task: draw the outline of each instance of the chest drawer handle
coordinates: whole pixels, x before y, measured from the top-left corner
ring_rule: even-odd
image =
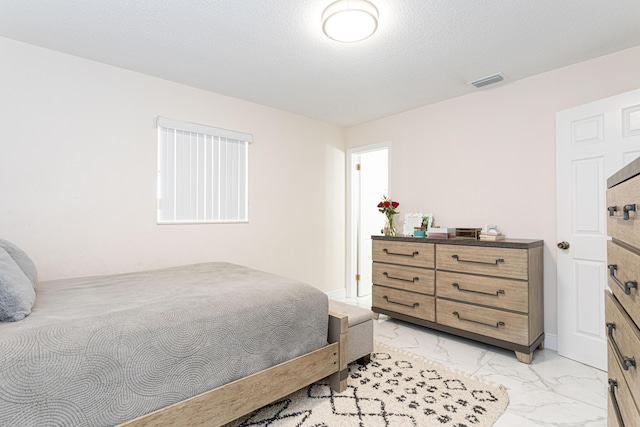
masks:
[[[390,252],[388,249],[384,248],[383,251],[385,254],[390,255],[403,256],[410,257],[414,257],[418,255],[420,253],[417,251],[412,252],[414,253],[408,254],[398,253]]]
[[[398,277],[390,276],[387,272],[383,272],[383,274],[386,278],[391,279],[402,281],[404,281],[414,283],[418,281],[419,281],[419,277],[415,277],[412,279],[407,279]]]
[[[452,314],[457,317],[458,317],[459,320],[478,324],[485,326],[492,327],[497,329],[501,326],[506,326],[504,322],[500,321],[495,324],[490,324],[470,319],[466,319],[460,316],[460,314],[456,311],[455,310]]]
[[[617,399],[615,395],[615,390],[618,386],[618,381],[613,379],[608,379],[609,388],[609,392],[613,405],[618,423],[618,426],[625,427],[625,425],[622,417],[620,408]]]
[[[489,262],[472,260],[468,260],[460,259],[458,255],[452,255],[452,258],[456,259],[459,262],[473,263],[480,264],[493,265],[497,265],[505,262],[504,259],[498,258],[500,259],[497,259],[493,262]]]
[[[627,295],[631,295],[631,289],[638,289],[638,285],[637,281],[633,280],[624,282],[624,284],[615,276],[615,272],[616,272],[618,268],[617,264],[608,264],[609,274],[612,279],[620,288]]]
[[[612,344],[612,346],[617,357],[624,370],[629,370],[630,367],[636,367],[636,362],[634,357],[623,356],[613,336],[613,332],[616,328],[616,324],[612,322],[605,323],[608,331],[608,335]]]
[[[419,305],[419,303],[408,304],[394,301],[390,300],[386,295],[382,298],[387,302],[393,304],[399,305],[411,308],[417,308]]]
[[[452,286],[458,289],[458,291],[463,292],[467,292],[485,295],[492,296],[499,296],[500,294],[504,295],[506,291],[502,290],[499,290],[493,293],[480,291],[469,289],[462,289],[458,283],[452,283]]]
[[[631,211],[636,212],[637,210],[637,206],[634,202],[633,204],[628,204],[623,206],[623,213],[622,217],[618,216],[614,216],[614,212],[618,212],[617,206],[609,206],[607,209],[609,213],[609,217],[613,219],[617,219],[628,220],[630,219],[629,212]]]

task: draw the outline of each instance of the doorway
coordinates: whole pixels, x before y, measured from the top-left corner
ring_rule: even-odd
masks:
[[[556,140],[557,166],[557,271],[558,354],[606,371],[607,362],[604,311],[604,291],[607,287],[606,216],[606,202],[605,195],[607,178],[640,155],[640,89],[556,113],[557,133]],[[566,248],[560,249],[561,242]]]
[[[347,251],[348,255],[346,289],[347,298],[357,298],[370,296],[372,287],[371,265],[372,241],[371,236],[380,233],[384,223],[384,216],[378,212],[377,206],[383,195],[389,195],[390,159],[391,143],[382,143],[349,150],[347,169],[348,198],[347,207],[348,214],[347,221]]]

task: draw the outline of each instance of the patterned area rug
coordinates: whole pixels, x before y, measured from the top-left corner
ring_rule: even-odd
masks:
[[[231,427],[267,426],[272,427],[418,427],[433,426],[468,427],[492,426],[508,406],[508,396],[504,387],[487,384],[410,353],[376,342],[371,361],[367,366],[349,365],[349,385],[347,390],[339,394],[331,391],[326,382],[320,381],[227,425]]]

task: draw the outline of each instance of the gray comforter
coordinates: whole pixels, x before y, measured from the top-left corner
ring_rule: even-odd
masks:
[[[301,282],[227,263],[207,263],[136,273],[44,282],[37,285],[37,301],[32,314],[22,321],[13,323],[0,323],[0,426],[104,426],[117,424],[240,378],[326,345],[328,301],[325,294]]]

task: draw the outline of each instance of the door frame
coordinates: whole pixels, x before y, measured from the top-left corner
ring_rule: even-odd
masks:
[[[357,257],[358,223],[358,209],[354,206],[353,201],[357,191],[355,187],[357,180],[355,180],[355,160],[358,155],[369,152],[381,150],[386,148],[388,155],[388,187],[391,188],[392,141],[388,141],[364,146],[356,147],[347,150],[346,173],[347,184],[346,237],[346,269],[345,267],[346,298],[357,298],[357,284],[355,280]]]

